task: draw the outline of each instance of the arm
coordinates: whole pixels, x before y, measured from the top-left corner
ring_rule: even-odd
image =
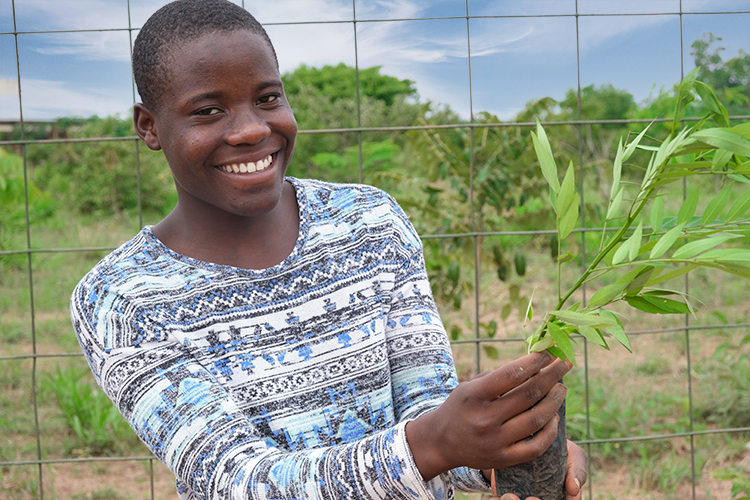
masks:
[[[479,469],[502,468],[530,460],[538,456],[549,446],[556,434],[556,412],[565,397],[565,388],[558,382],[570,367],[545,353],[526,357],[509,364],[487,375],[455,387],[454,375],[444,384],[441,395],[433,390],[432,398],[423,396],[424,391],[415,390],[409,399],[416,400],[421,395],[433,405],[434,411],[427,413],[419,412],[407,427],[407,438],[416,463],[422,475],[426,480],[463,466]],[[435,355],[432,361],[438,370],[453,372],[449,346],[430,293],[420,252],[415,252],[397,277],[394,295],[400,300],[394,300],[389,317],[389,326],[393,325],[392,337],[402,335],[405,329],[399,317],[415,316],[415,311],[425,319],[415,327],[423,329],[425,338],[438,324],[440,333],[433,342],[424,342],[431,351],[443,347],[447,362],[441,363]],[[420,353],[394,349],[390,356],[410,358],[411,366],[420,366]],[[404,221],[405,240],[414,233],[408,221]],[[399,380],[403,373],[393,373],[394,387],[400,387]],[[480,479],[482,489],[486,489],[486,483]]]
[[[91,306],[88,299],[92,296],[89,290],[78,290],[72,302],[72,313],[77,333],[97,380],[144,442],[198,498],[244,499],[251,498],[430,498],[429,493],[411,461],[402,424],[349,444],[285,452],[269,444],[258,427],[262,422],[247,418],[215,377],[185,347],[168,336],[154,331],[150,338],[141,338],[135,331],[134,320],[127,318],[131,308],[126,300],[111,296]],[[99,307],[106,302],[111,302],[107,308]]]

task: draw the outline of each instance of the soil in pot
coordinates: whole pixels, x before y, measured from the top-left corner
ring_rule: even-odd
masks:
[[[560,417],[557,436],[555,440],[545,452],[535,460],[503,469],[495,469],[495,481],[496,493],[498,497],[506,493],[512,493],[518,495],[522,500],[528,497],[537,497],[542,500],[565,500],[566,496],[564,485],[567,471],[567,444],[565,418],[565,402],[557,412]]]

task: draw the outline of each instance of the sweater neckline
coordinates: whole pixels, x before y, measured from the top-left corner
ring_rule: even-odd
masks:
[[[291,177],[285,177],[294,189],[298,205],[299,219],[299,230],[295,246],[286,258],[274,266],[263,269],[250,269],[204,261],[181,254],[167,247],[153,232],[153,225],[146,225],[141,232],[148,244],[154,247],[173,260],[197,268],[215,271],[221,269],[236,273],[247,273],[255,275],[266,275],[278,273],[289,267],[303,256],[302,249],[306,241],[309,230],[309,219],[308,215],[309,203],[304,184],[298,179]]]

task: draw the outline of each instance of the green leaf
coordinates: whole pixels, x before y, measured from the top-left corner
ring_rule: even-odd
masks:
[[[575,255],[570,252],[567,252],[567,253],[558,257],[557,261],[562,264],[570,261],[574,260],[575,256]]]
[[[650,296],[644,295],[643,298],[648,301],[664,310],[666,314],[684,314],[692,312],[690,307],[685,303],[659,296]]]
[[[461,334],[461,330],[458,326],[454,325],[453,325],[450,330],[451,336],[451,340],[455,340],[454,341],[459,339]]]
[[[735,173],[740,174],[746,175],[750,174],[750,161],[747,161],[742,163],[735,166],[734,171]]]
[[[743,248],[724,248],[722,249],[716,249],[701,255],[699,260],[728,261],[741,261],[750,259],[750,251]]]
[[[621,188],[610,202],[610,203],[606,217],[607,220],[612,220],[613,217],[616,216],[621,204],[624,191],[625,190]]]
[[[631,294],[638,291],[642,289],[653,275],[654,273],[654,266],[641,266],[640,271],[637,276],[627,285],[626,289],[626,293]]]
[[[551,322],[548,325],[548,330],[551,336],[568,360],[575,365],[575,354],[569,337],[559,326]]]
[[[497,360],[499,356],[499,352],[497,348],[493,346],[489,345],[482,345],[483,349],[485,353],[489,358],[493,360]]]
[[[728,179],[747,184],[750,184],[750,179],[749,179],[744,175],[731,174],[727,174]]]
[[[717,246],[737,236],[732,235],[724,236],[710,237],[690,242],[675,251],[671,258],[682,260],[690,258]]]
[[[663,314],[664,312],[661,308],[651,303],[641,296],[629,296],[624,299],[630,306],[647,313],[654,314]]]
[[[588,306],[592,308],[603,306],[611,302],[623,292],[628,285],[627,283],[614,283],[603,287],[596,291],[592,296],[589,302]]]
[[[620,191],[619,186],[621,177],[622,165],[623,161],[624,151],[622,144],[622,139],[620,139],[618,146],[615,160],[613,166],[613,181],[610,192],[610,200],[617,197],[614,195]],[[619,194],[620,198],[623,195]]]
[[[677,223],[687,223],[693,216],[697,207],[700,195],[700,191],[698,187],[694,187],[688,194],[679,211],[677,219]]]
[[[623,162],[627,161],[638,146],[640,142],[645,135],[648,130],[653,123],[653,122],[646,127],[644,129],[626,148],[622,158]]]
[[[692,312],[689,306],[685,303],[662,297],[654,296],[632,296],[625,299],[631,306],[642,311],[654,314],[683,314]]]
[[[691,91],[693,87],[697,73],[700,67],[697,67],[682,79],[679,85],[672,126],[673,131],[677,130],[683,117],[684,117],[686,107],[695,99]]]
[[[700,264],[694,264],[696,263],[683,266],[661,275],[656,276],[647,282],[645,286],[652,286],[656,284],[664,282],[676,278],[685,274],[700,266]]]
[[[533,297],[536,289],[533,289],[531,295],[529,299],[528,304],[525,315],[525,318],[529,321],[533,319],[533,306],[532,308]]]
[[[750,190],[748,190],[734,202],[728,213],[727,218],[728,221],[732,221],[745,215],[745,213],[750,207]]]
[[[586,326],[580,326],[578,329],[579,333],[587,339],[609,350],[609,347],[600,331],[594,328]]]
[[[574,177],[575,175],[573,163],[571,161],[564,177],[562,185],[556,194],[556,205],[558,209],[558,216],[561,216],[562,214],[572,202],[575,195],[575,182]]]
[[[559,181],[557,176],[558,172],[554,158],[546,133],[540,122],[537,119],[537,127],[536,134],[532,133],[532,141],[537,157],[539,160],[543,175],[552,189],[556,194],[560,187]]]
[[[723,264],[716,266],[721,270],[750,280],[750,270],[746,267],[741,266],[737,266],[730,264]]]
[[[576,227],[579,211],[579,207],[578,198],[576,198],[574,204],[569,207],[564,216],[560,221],[559,236],[561,240],[566,238],[572,231]]]
[[[749,139],[750,139],[750,122],[746,122],[739,125],[730,128],[729,131],[730,130]]]
[[[559,310],[557,311],[553,311],[551,314],[563,321],[572,325],[580,326],[603,327],[611,326],[613,324],[611,320],[600,316],[595,313],[583,313],[571,311],[565,311]]]
[[[712,146],[730,151],[735,154],[746,156],[750,156],[750,140],[728,129],[715,128],[698,131],[691,137]]]
[[[642,224],[639,225],[632,235],[617,249],[612,259],[612,265],[615,265],[621,262],[628,256],[630,262],[631,261],[636,258],[641,247],[640,245],[642,240]]]
[[[531,347],[529,351],[532,352],[540,352],[547,349],[553,345],[554,341],[551,336],[547,336],[540,339],[535,343]]]
[[[489,322],[488,329],[488,333],[490,337],[491,338],[492,338],[496,335],[498,326],[496,321],[492,320]]]
[[[671,152],[673,152],[675,144],[677,143],[676,138],[674,141],[667,136],[658,149],[653,162],[646,174],[647,178],[651,175],[656,168],[663,164]]]
[[[565,360],[566,358],[565,354],[564,353],[559,347],[555,346],[550,346],[547,350],[549,353],[560,359]]]
[[[733,187],[735,183],[729,183],[710,201],[703,214],[702,221],[703,225],[708,225],[716,219],[726,206]]]
[[[631,238],[629,253],[629,259],[631,262],[637,258],[641,244],[642,239],[643,227],[642,223],[639,224]]]
[[[642,294],[644,296],[655,296],[657,297],[682,294],[676,290],[664,289],[650,289]]]
[[[675,242],[679,237],[686,223],[681,223],[666,232],[658,241],[650,253],[650,259],[656,259],[665,253]]]
[[[664,209],[664,204],[663,199],[660,195],[659,197],[655,198],[651,209],[650,216],[650,221],[652,228],[654,232],[658,230],[661,226],[663,221]]]
[[[557,194],[557,208],[558,212],[557,225],[560,240],[565,239],[574,228],[577,221],[579,208],[579,198],[575,189],[575,180],[574,167],[571,161],[561,186]]]
[[[653,266],[639,266],[632,269],[621,276],[615,281],[615,283],[628,285],[645,270],[648,268],[653,268]]]
[[[732,152],[727,150],[721,149],[720,150],[716,150],[713,157],[713,161],[711,165],[711,171],[720,171],[724,169],[724,168],[732,158],[734,156]]]
[[[605,316],[611,321],[615,323],[607,328],[607,331],[622,345],[630,352],[632,353],[632,349],[628,338],[625,333],[624,328],[622,324],[616,316],[610,311],[602,310],[601,312],[602,316]]]
[[[727,111],[724,107],[718,100],[711,87],[700,81],[695,81],[694,88],[700,97],[703,103],[712,113],[712,117],[719,127],[729,127],[729,120]]]

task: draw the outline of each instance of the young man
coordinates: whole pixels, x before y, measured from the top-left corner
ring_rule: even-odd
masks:
[[[158,10],[140,30],[133,51],[134,74],[143,103],[134,107],[135,130],[150,149],[163,150],[175,180],[179,203],[163,221],[145,229],[98,264],[75,288],[71,308],[74,327],[96,379],[148,447],[177,474],[178,492],[183,499],[298,498],[450,498],[454,488],[486,492],[489,469],[506,467],[538,457],[554,439],[565,388],[558,382],[570,366],[544,353],[529,355],[475,380],[457,386],[450,348],[430,292],[419,239],[393,198],[368,186],[337,185],[285,177],[298,128],[285,97],[274,50],[263,28],[244,10],[225,0],[180,0]],[[572,445],[567,492],[578,499],[585,477],[583,453]]]

